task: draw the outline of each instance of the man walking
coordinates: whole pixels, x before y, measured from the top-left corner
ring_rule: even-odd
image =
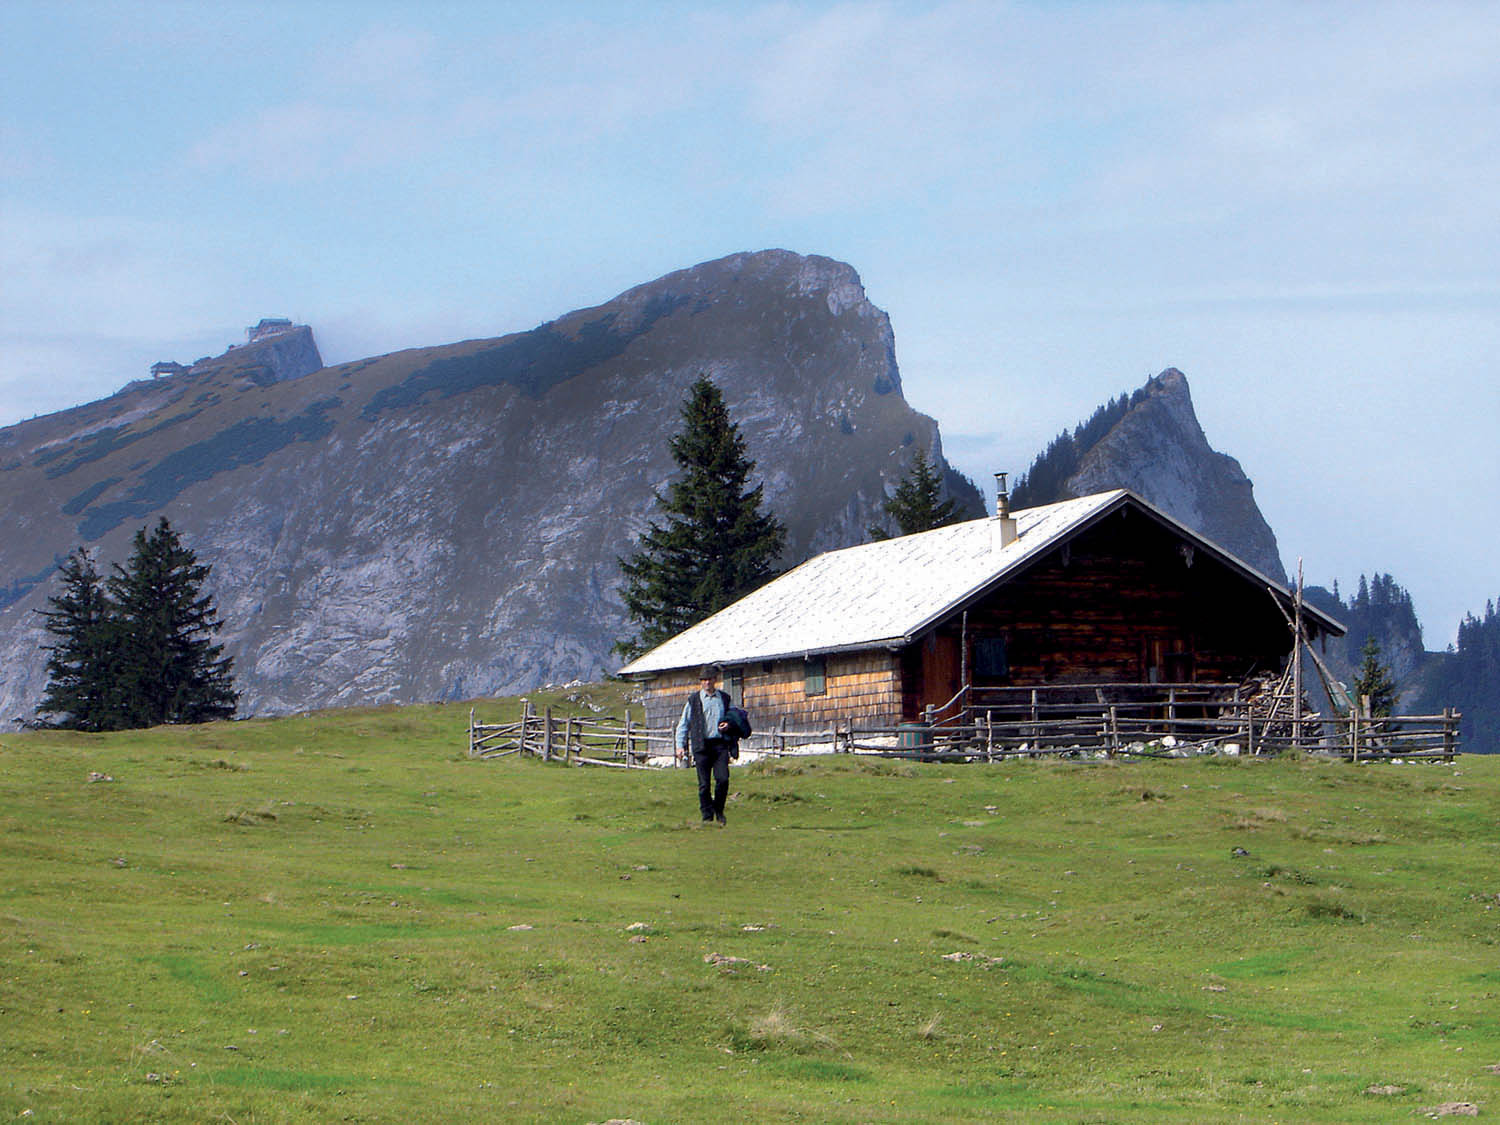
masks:
[[[686,702],[676,730],[676,743],[679,760],[690,753],[697,772],[701,816],[704,823],[716,822],[722,826],[726,824],[724,810],[728,791],[729,761],[738,733],[728,719],[729,697],[717,687],[721,671],[715,666],[704,666],[699,673],[700,690],[692,694]]]

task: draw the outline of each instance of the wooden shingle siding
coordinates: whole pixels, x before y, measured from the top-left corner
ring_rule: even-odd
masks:
[[[896,654],[880,651],[826,657],[825,693],[811,696],[805,693],[804,665],[800,659],[774,661],[768,671],[759,663],[725,667],[726,677],[732,667],[739,668],[743,677],[743,704],[757,731],[770,733],[784,718],[789,729],[818,728],[851,720],[861,725],[888,725],[899,721],[901,704],[899,662]],[[697,688],[696,669],[661,674],[646,685],[647,724],[656,728],[676,724],[688,695]]]

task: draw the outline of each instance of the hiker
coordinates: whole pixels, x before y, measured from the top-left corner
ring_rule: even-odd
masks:
[[[731,719],[731,701],[726,693],[718,689],[720,670],[717,666],[704,666],[699,672],[700,690],[688,697],[676,729],[677,756],[680,761],[690,754],[697,771],[700,810],[703,823],[727,824],[724,810],[728,791],[730,757],[738,758],[738,741],[742,734]]]

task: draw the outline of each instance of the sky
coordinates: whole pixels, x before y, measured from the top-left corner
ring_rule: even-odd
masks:
[[[1412,593],[1430,649],[1450,643],[1460,618],[1500,594],[1500,388],[1500,4],[1287,2],[620,3],[300,0],[284,3],[8,0],[0,8],[0,426],[110,394],[158,360],[216,355],[264,315],[311,323],[326,362],[526,329],[676,269],[738,251],[780,247],[849,261],[892,322],[907,401],[939,421],[948,458],[985,488],[997,469],[1019,474],[1054,435],[1169,365],[1185,372],[1209,443],[1241,462],[1292,572],[1302,557],[1308,582],[1353,589],[1361,573],[1389,572]]]

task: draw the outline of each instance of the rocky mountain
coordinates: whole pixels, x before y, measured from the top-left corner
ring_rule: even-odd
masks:
[[[309,330],[274,333],[165,377],[132,383],[112,397],[0,431],[0,718],[28,717],[45,684],[39,618],[58,560],[76,545],[88,546],[103,562],[124,561],[133,531],[164,513],[213,572],[212,582],[247,713],[270,714],[325,706],[470,697],[603,673],[623,625],[616,557],[628,553],[674,468],[666,446],[688,385],[702,373],[718,381],[764,478],[767,503],[789,527],[788,565],[820,550],[859,542],[916,447],[928,450],[962,503],[978,514],[978,492],[944,462],[937,425],[904,402],[889,318],[867,299],[856,271],[840,262],[779,251],[739,254],[680,271],[523,333],[389,354],[323,369]]]
[[[1287,581],[1275,536],[1255,502],[1252,483],[1234,458],[1211,448],[1194,411],[1187,378],[1175,368],[1167,368],[1135,392],[1100,408],[1093,417],[1054,441],[1017,484],[1016,504],[1027,506],[1119,488],[1129,488],[1186,525],[1204,535],[1273,579]]]

